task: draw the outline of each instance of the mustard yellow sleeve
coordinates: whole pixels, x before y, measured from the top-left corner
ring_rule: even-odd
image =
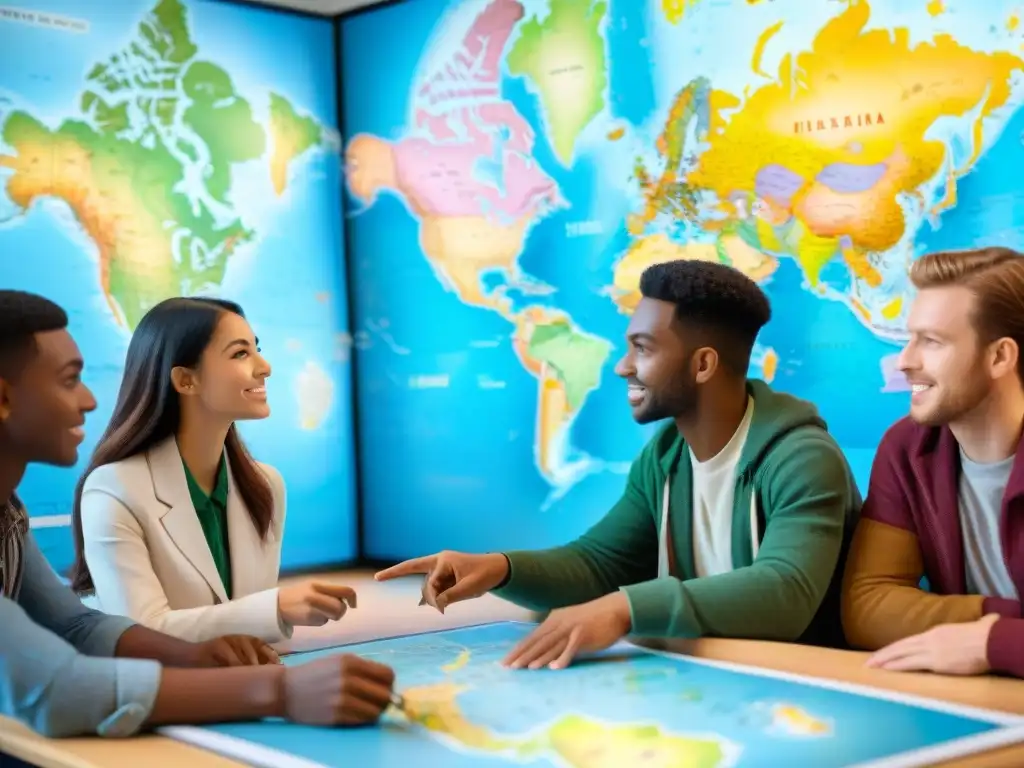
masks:
[[[927,630],[941,624],[973,621],[983,616],[983,596],[945,596],[928,593],[918,586],[925,571],[918,539],[912,531],[863,517],[859,522],[852,542],[844,575],[841,605],[843,629],[848,642],[854,647],[875,650],[895,641]]]

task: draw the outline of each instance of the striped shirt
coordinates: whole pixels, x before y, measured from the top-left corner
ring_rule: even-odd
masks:
[[[20,591],[23,571],[23,561],[24,541],[29,527],[27,514],[18,496],[14,495],[0,507],[0,596],[16,600]]]

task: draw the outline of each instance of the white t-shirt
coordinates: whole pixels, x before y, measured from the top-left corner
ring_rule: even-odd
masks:
[[[717,455],[703,462],[698,462],[690,450],[690,458],[693,480],[693,498],[692,531],[694,562],[697,577],[704,577],[732,571],[732,531],[734,495],[737,466],[750,428],[754,407],[754,399],[748,398],[747,409],[741,422],[731,439]]]

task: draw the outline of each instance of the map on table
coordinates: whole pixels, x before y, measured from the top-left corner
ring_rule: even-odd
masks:
[[[534,625],[506,622],[407,636],[288,656],[285,664],[298,664],[327,655],[350,651],[387,664],[396,669],[396,689],[406,698],[406,714],[389,710],[379,727],[330,729],[289,724],[280,721],[160,729],[166,735],[248,764],[270,768],[302,768],[346,766],[444,766],[452,768],[510,765],[587,768],[719,768],[738,766],[849,766],[887,768],[923,765],[1024,740],[1024,718],[864,688],[647,650],[623,643],[602,655],[558,671],[508,670],[499,661]]]

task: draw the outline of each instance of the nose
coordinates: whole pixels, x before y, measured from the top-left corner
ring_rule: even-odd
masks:
[[[621,357],[615,366],[614,371],[617,375],[623,378],[630,378],[634,376],[636,372],[631,353],[627,353]]]
[[[254,375],[261,380],[268,378],[272,372],[272,368],[269,362],[262,355],[258,355],[258,363],[254,372]]]
[[[899,354],[897,361],[897,367],[901,372],[905,373],[916,368],[917,356],[913,341],[906,344]]]
[[[89,387],[84,384],[82,384],[83,395],[80,407],[82,413],[89,413],[95,411],[98,405],[94,396]]]

